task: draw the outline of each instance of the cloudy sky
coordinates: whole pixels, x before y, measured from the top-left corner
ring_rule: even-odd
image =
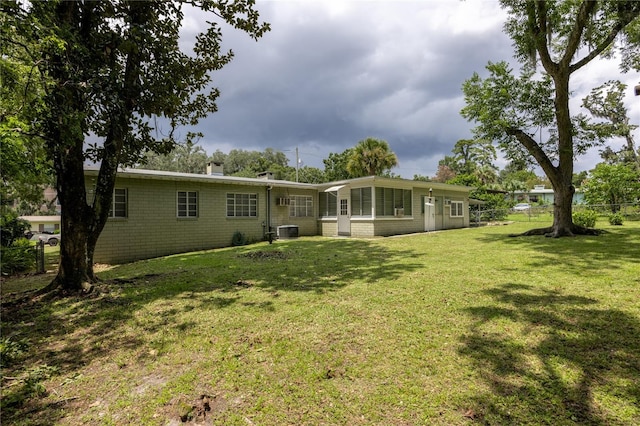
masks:
[[[450,153],[457,140],[471,138],[472,123],[467,123],[458,113],[464,105],[461,86],[475,71],[483,75],[486,62],[509,61],[513,63],[511,40],[501,32],[505,14],[494,0],[450,0],[392,1],[319,0],[257,1],[257,7],[264,20],[271,23],[272,30],[257,42],[240,32],[227,29],[224,34],[225,47],[233,49],[236,56],[224,69],[214,74],[214,83],[222,91],[218,103],[219,111],[201,122],[197,129],[205,134],[200,143],[210,155],[218,149],[226,153],[233,149],[263,150],[269,147],[285,152],[294,167],[296,146],[303,165],[324,168],[322,161],[332,152],[341,152],[367,137],[385,139],[399,158],[399,166],[392,171],[406,179],[417,175],[434,176],[438,161]],[[615,66],[602,62],[586,67],[572,78],[577,102],[594,87],[610,79],[620,79],[630,86],[626,103],[633,121],[640,122],[640,97],[633,97],[632,87],[640,82],[640,76],[619,74]],[[595,151],[577,160],[576,171],[591,169],[600,159]],[[203,28],[204,22],[200,15],[189,13],[185,25],[185,34]]]

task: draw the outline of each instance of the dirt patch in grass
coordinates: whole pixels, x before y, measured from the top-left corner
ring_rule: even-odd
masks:
[[[176,396],[160,410],[157,414],[159,418],[169,419],[167,426],[176,426],[184,424],[189,424],[210,425],[215,424],[225,412],[236,410],[243,405],[243,398],[239,397],[228,401],[222,394],[212,393],[206,393],[190,399],[187,395]],[[244,421],[248,424],[253,424],[246,416]]]
[[[254,260],[285,260],[289,258],[288,254],[278,250],[272,251],[253,251],[239,255],[239,257],[246,258]]]

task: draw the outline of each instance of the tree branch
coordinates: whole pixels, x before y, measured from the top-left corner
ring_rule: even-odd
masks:
[[[557,170],[549,158],[539,144],[530,136],[520,129],[511,127],[505,130],[508,135],[513,136],[525,147],[530,154],[534,157],[550,179],[557,175]]]
[[[581,4],[572,30],[569,36],[564,55],[560,61],[564,69],[569,65],[576,52],[579,47],[583,32],[587,25],[587,23],[594,11],[597,4],[597,1],[586,1]]]
[[[557,65],[553,60],[549,52],[546,39],[548,30],[546,1],[541,0],[534,2],[527,2],[527,13],[529,16],[528,23],[529,21],[530,30],[534,37],[534,42],[544,68],[552,75],[557,67]]]
[[[640,9],[636,10],[632,10],[625,14],[619,15],[619,19],[611,28],[608,35],[605,38],[599,45],[586,56],[579,61],[569,67],[569,72],[572,73],[584,66],[599,55],[611,45],[619,33],[632,21],[640,15]],[[596,3],[594,2],[586,2],[582,5],[589,3]],[[569,61],[572,58],[568,58]]]
[[[586,56],[579,61],[569,67],[569,72],[572,73],[577,70],[584,66],[603,52],[615,39],[617,35],[626,24],[623,24],[619,21],[612,29],[609,34],[602,43],[601,43],[593,50]]]

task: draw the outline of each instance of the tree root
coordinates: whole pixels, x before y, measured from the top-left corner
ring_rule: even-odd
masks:
[[[566,230],[556,230],[553,226],[549,227],[533,229],[519,234],[509,234],[509,237],[536,236],[545,235],[543,236],[552,238],[569,237],[573,237],[579,235],[587,235],[598,236],[605,232],[604,230],[583,227],[573,224],[570,231]]]
[[[538,228],[527,231],[522,233],[516,234],[509,234],[509,237],[533,236],[543,235],[547,235],[553,231],[553,227],[548,227],[544,228]]]
[[[65,289],[58,277],[55,277],[48,285],[34,293],[34,297],[45,296],[51,296],[57,293],[61,294],[63,296],[73,294],[87,295],[92,293],[95,288],[94,284],[88,281],[83,281],[80,288],[76,290]]]

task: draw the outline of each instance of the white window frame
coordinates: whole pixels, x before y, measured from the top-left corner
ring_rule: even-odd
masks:
[[[128,217],[128,190],[125,188],[114,188],[112,198],[111,206],[108,217],[116,219],[124,219]],[[124,204],[124,215],[120,214],[116,215],[119,209],[116,209],[116,205],[120,205]],[[118,199],[118,197],[121,197],[124,196],[124,202]]]
[[[458,218],[460,217],[464,217],[464,202],[462,201],[451,201],[450,208],[450,217],[454,217]]]
[[[230,218],[258,218],[258,193],[239,193],[227,193],[226,200],[226,216]],[[232,212],[230,212],[230,207],[232,208]],[[239,195],[241,199],[237,199]],[[230,206],[230,201],[233,204]]]
[[[198,217],[198,201],[199,195],[197,191],[178,190],[176,193],[176,217],[180,219],[194,219]],[[181,195],[182,193],[185,200],[181,202]],[[183,207],[183,210],[180,208]]]
[[[305,195],[293,195],[289,197],[291,200],[289,208],[289,217],[314,217],[313,208],[313,197]]]

